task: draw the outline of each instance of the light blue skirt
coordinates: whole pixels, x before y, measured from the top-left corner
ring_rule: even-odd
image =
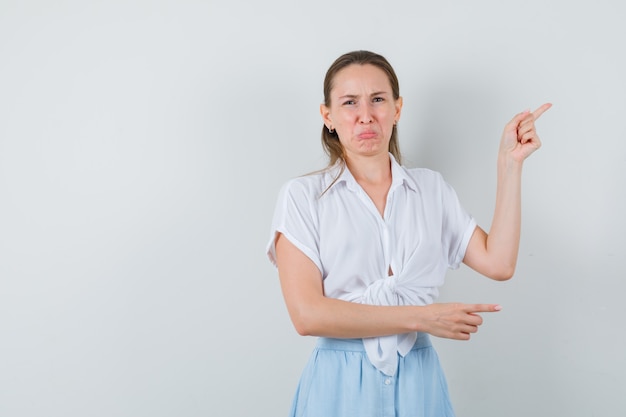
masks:
[[[411,351],[404,357],[399,357],[397,373],[392,378],[377,370],[368,359],[361,339],[342,339],[320,338],[302,375],[291,409],[290,417],[453,417],[454,413],[449,398],[447,383],[435,351],[427,334],[419,332],[417,341]]]

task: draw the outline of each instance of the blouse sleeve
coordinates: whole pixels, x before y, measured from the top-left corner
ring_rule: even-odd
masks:
[[[462,206],[454,189],[440,177],[442,182],[442,196],[443,218],[442,243],[447,253],[448,267],[456,270],[460,265],[464,258],[467,247],[477,225],[475,220]]]
[[[270,237],[267,247],[267,254],[271,262],[276,266],[276,256],[275,243],[278,232],[282,234],[295,246],[314,262],[321,272],[322,268],[319,252],[319,230],[315,213],[315,204],[316,198],[306,185],[296,180],[290,181],[283,186],[279,194],[273,218]]]

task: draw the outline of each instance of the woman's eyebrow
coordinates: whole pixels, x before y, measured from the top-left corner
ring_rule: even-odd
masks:
[[[360,97],[360,95],[350,94],[346,94],[341,96],[340,95],[339,99],[355,99]],[[389,94],[389,92],[385,91],[377,91],[379,92],[374,92],[369,95],[371,96],[375,96]]]

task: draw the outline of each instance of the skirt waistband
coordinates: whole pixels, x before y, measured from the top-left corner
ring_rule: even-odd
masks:
[[[315,348],[322,349],[327,349],[345,351],[365,352],[365,348],[363,343],[363,339],[344,339],[319,337]],[[417,332],[417,339],[411,350],[414,350],[433,346],[427,333]]]

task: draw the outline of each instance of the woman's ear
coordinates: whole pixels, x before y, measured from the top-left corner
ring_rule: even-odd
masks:
[[[320,113],[322,117],[324,123],[329,129],[332,128],[332,121],[330,115],[330,110],[325,104],[321,104],[320,107]]]
[[[399,121],[403,104],[403,99],[404,98],[400,97],[396,100],[395,101],[396,110],[395,121],[397,123]]]

